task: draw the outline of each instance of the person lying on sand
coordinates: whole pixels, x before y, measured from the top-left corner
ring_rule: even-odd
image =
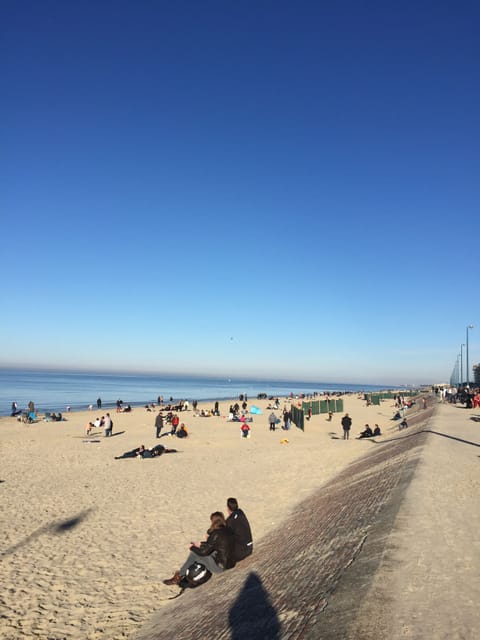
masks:
[[[146,449],[143,444],[139,447],[130,451],[125,452],[120,456],[116,456],[115,459],[134,458],[138,457],[141,458],[151,458],[160,456],[165,453],[175,453],[178,451],[175,449],[168,449],[162,445],[159,444],[149,449]]]

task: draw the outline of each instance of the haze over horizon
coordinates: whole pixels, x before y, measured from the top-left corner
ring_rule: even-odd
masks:
[[[472,3],[362,4],[348,0],[334,5],[302,0],[294,4],[283,0],[156,3],[24,0],[0,7],[4,71],[2,187],[5,237],[0,262],[4,276],[0,366],[177,373],[374,384],[428,384],[448,381],[462,349],[464,370],[468,335],[470,368],[480,361],[480,307],[475,282],[478,271],[480,132],[480,48],[478,34],[480,7]]]
[[[221,371],[207,374],[200,370],[196,371],[188,371],[146,370],[139,367],[119,369],[70,367],[63,365],[44,366],[31,364],[31,365],[6,364],[0,366],[2,370],[23,372],[24,371],[47,372],[84,375],[126,376],[133,375],[172,378],[189,378],[224,379],[233,381],[250,380],[277,382],[292,382],[346,384],[383,386],[413,386],[427,384],[440,384],[441,381],[431,381],[427,383],[413,383],[406,381],[384,381],[361,379],[355,379],[351,377],[334,379],[330,378],[321,378],[314,376],[297,377],[276,375],[267,372],[257,375],[251,375],[247,373],[230,376]]]

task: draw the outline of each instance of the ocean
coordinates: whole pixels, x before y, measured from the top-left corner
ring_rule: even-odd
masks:
[[[269,396],[281,396],[330,392],[369,392],[383,390],[388,386],[316,382],[264,380],[243,378],[222,378],[191,376],[176,376],[122,373],[109,373],[14,369],[0,368],[0,416],[10,415],[12,402],[16,402],[19,409],[25,409],[31,400],[39,413],[47,411],[64,412],[69,405],[72,411],[86,410],[91,403],[95,408],[98,397],[102,398],[102,408],[113,408],[119,399],[134,406],[140,406],[157,401],[158,396],[163,396],[165,401],[185,399],[190,401],[221,400],[236,398],[241,394],[247,394],[250,401],[260,393],[265,393]]]

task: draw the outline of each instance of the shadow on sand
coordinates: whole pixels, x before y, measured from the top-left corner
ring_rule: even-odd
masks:
[[[263,586],[262,582],[256,573],[251,572],[229,612],[229,623],[231,630],[231,640],[280,640],[280,623],[276,609],[272,606],[267,592]]]
[[[81,512],[77,516],[64,520],[60,520],[38,528],[28,536],[8,549],[0,553],[0,556],[5,556],[13,554],[19,549],[42,535],[47,534],[60,535],[68,532],[80,524],[88,516],[90,512],[94,510],[92,507]]]
[[[468,445],[480,447],[480,444],[475,442],[470,441],[447,434],[432,430],[428,429],[422,429],[401,436],[395,437],[379,442],[373,438],[368,438],[364,439],[375,444],[385,444],[417,436],[422,433],[431,433],[443,437],[461,442]]]

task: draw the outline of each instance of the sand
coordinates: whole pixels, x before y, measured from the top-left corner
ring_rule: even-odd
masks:
[[[98,412],[69,413],[66,422],[26,425],[13,418],[1,418],[1,465],[0,476],[2,536],[0,577],[2,582],[0,632],[2,640],[79,638],[115,640],[130,637],[172,594],[162,583],[184,560],[190,540],[203,537],[212,511],[224,509],[227,496],[235,496],[250,519],[255,541],[275,529],[298,503],[368,450],[368,441],[354,439],[366,423],[379,423],[387,436],[394,431],[392,400],[368,407],[357,396],[344,396],[344,409],[354,417],[350,441],[343,441],[339,413],[329,423],[325,415],[313,416],[303,432],[294,427],[289,431],[269,432],[267,401],[254,401],[265,410],[262,416],[254,416],[249,439],[241,439],[239,424],[225,421],[229,402],[220,402],[221,417],[195,418],[192,410],[179,414],[191,433],[187,440],[168,437],[155,440],[154,414],[136,407],[131,414],[113,413],[114,437],[105,439],[101,430],[94,430],[86,442],[85,426]],[[180,452],[153,459],[114,460],[114,456],[142,444],[150,447],[159,442]]]

